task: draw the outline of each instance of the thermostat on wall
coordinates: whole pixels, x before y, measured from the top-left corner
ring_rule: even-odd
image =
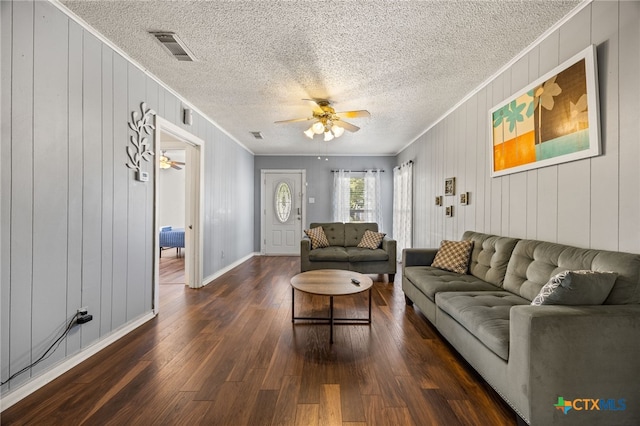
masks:
[[[148,182],[149,180],[149,173],[147,172],[139,171],[136,173],[136,177],[138,181],[143,182]]]

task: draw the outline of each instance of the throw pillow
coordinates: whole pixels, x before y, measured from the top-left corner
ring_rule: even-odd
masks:
[[[473,246],[473,241],[469,240],[461,241],[453,241],[443,240],[431,266],[437,268],[461,274],[467,274],[470,256]]]
[[[380,245],[382,241],[386,234],[382,233],[375,232],[368,230],[366,230],[361,240],[357,246],[360,248],[377,249]]]
[[[304,231],[306,235],[311,239],[311,245],[312,249],[327,247],[330,245],[322,227],[320,226],[315,228],[309,229]]]
[[[600,272],[588,270],[578,270],[576,271],[564,271],[552,277],[541,289],[539,293],[533,300],[531,305],[537,306],[542,305],[598,305],[603,303],[611,291],[617,278],[617,274],[613,272]]]

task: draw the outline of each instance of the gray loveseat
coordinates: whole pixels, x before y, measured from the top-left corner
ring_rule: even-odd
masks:
[[[403,251],[403,269],[402,286],[408,305],[415,304],[442,335],[527,423],[534,425],[640,425],[640,254],[584,249],[547,242],[503,237],[467,231],[461,239],[474,241],[468,274],[458,274],[430,267],[438,249],[407,249]],[[556,305],[531,306],[531,301],[550,278],[559,272],[580,269],[618,272],[618,277],[603,305],[578,306]]]
[[[397,266],[396,257],[396,241],[385,235],[379,248],[375,249],[361,248],[357,247],[366,230],[378,232],[378,223],[349,223],[333,222],[331,223],[311,223],[310,228],[322,227],[330,245],[329,247],[311,249],[311,241],[307,236],[301,240],[301,272],[323,269],[332,269],[349,270],[365,274],[389,274],[389,283],[394,281]]]

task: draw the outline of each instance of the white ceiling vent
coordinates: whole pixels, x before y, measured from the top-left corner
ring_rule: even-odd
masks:
[[[157,32],[151,31],[150,33],[167,49],[170,54],[180,61],[196,61],[195,57],[192,52],[188,49],[184,43],[175,33],[171,32]]]
[[[258,131],[253,131],[251,132],[250,132],[254,137],[256,139],[264,139],[263,135]]]

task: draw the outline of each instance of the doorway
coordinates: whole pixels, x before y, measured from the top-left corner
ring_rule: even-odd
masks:
[[[261,170],[262,189],[261,206],[262,217],[261,224],[261,255],[300,255],[300,241],[302,237],[303,227],[306,220],[304,205],[306,190],[306,170]]]
[[[160,226],[159,207],[162,203],[164,195],[160,183],[160,159],[163,151],[184,151],[184,166],[184,200],[184,247],[183,251],[184,259],[184,283],[192,288],[198,288],[202,286],[203,231],[201,226],[203,214],[203,178],[202,174],[204,157],[204,142],[196,136],[156,115],[154,139],[155,143],[156,167],[154,215],[155,221],[154,268],[154,294],[153,299],[154,313],[158,312],[159,304],[160,282],[159,263],[160,253]]]

